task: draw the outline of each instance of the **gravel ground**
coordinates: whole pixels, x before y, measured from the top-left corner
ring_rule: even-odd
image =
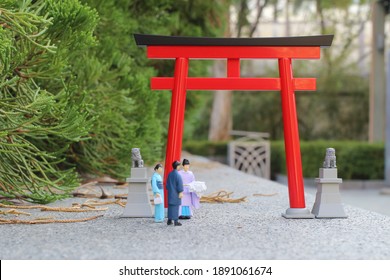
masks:
[[[0,225],[0,259],[16,260],[31,259],[43,260],[50,259],[128,260],[141,259],[254,259],[283,260],[362,259],[369,260],[390,259],[390,217],[347,205],[344,206],[348,219],[286,219],[280,216],[289,207],[288,190],[283,185],[239,172],[224,165],[196,156],[188,155],[192,169],[198,181],[205,181],[208,187],[207,194],[220,190],[233,191],[232,198],[247,197],[247,202],[215,204],[204,203],[191,220],[184,220],[182,227],[167,226],[166,223],[155,224],[153,218],[119,218],[124,209],[118,205],[109,205],[107,211],[86,213],[42,212],[38,210],[22,210],[31,212],[33,217],[52,217],[60,219],[80,218],[103,214],[104,216],[94,220],[81,223],[30,225]],[[74,198],[54,203],[49,206],[71,206],[74,202],[82,203],[87,199]],[[311,209],[315,198],[312,194],[306,194],[307,207]],[[114,192],[124,193],[126,189],[109,189]],[[263,194],[258,197],[253,194]]]

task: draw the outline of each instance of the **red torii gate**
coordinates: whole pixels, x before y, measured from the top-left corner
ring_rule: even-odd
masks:
[[[138,46],[147,46],[147,57],[153,59],[175,59],[174,77],[155,77],[151,79],[151,89],[156,90],[172,90],[172,95],[169,126],[166,153],[164,180],[165,185],[168,173],[172,170],[172,162],[181,158],[182,142],[186,96],[186,90],[245,90],[268,91],[281,91],[281,96],[284,131],[284,136],[290,206],[282,216],[289,218],[310,218],[314,217],[306,207],[305,201],[298,127],[295,100],[295,91],[314,91],[316,87],[316,78],[294,78],[292,70],[292,59],[320,59],[320,47],[329,47],[333,39],[333,35],[295,37],[264,38],[215,38],[187,37],[134,34],[135,39]],[[280,78],[240,78],[240,59],[278,59],[279,71]],[[227,59],[227,78],[188,77],[189,59]]]

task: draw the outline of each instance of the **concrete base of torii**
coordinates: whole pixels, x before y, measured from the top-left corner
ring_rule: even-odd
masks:
[[[313,219],[315,216],[311,213],[309,209],[305,208],[288,208],[285,213],[282,213],[282,217],[290,219]]]
[[[136,218],[153,217],[154,216],[152,205],[151,206],[148,190],[148,186],[147,169],[142,167],[140,168],[131,168],[131,177],[126,180],[129,184],[127,202],[123,213],[121,217],[126,218],[130,217],[132,218]]]
[[[337,168],[319,168],[319,178],[316,178],[317,190],[315,202],[313,206],[312,213],[317,218],[347,218],[345,211],[341,202],[341,198],[339,189],[339,185],[342,183],[342,179],[337,178]]]

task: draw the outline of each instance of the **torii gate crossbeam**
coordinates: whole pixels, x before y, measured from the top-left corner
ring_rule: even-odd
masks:
[[[186,90],[245,90],[268,91],[281,91],[281,97],[288,183],[290,206],[282,216],[289,218],[310,218],[314,217],[305,206],[304,189],[297,117],[295,99],[295,91],[312,91],[316,89],[316,82],[314,78],[293,78],[292,59],[320,59],[320,47],[330,47],[334,35],[269,38],[217,38],[181,37],[135,34],[135,39],[138,46],[147,46],[147,57],[153,59],[175,59],[175,66],[174,77],[155,77],[151,79],[151,89],[156,90],[172,90],[172,94],[166,154],[164,178],[164,186],[168,174],[172,169],[172,162],[181,158],[182,141],[186,95]],[[240,78],[240,59],[278,59],[279,78]],[[227,78],[188,77],[189,59],[227,59]]]

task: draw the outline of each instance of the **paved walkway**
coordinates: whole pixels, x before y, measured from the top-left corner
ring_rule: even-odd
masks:
[[[82,223],[34,225],[0,225],[0,259],[185,259],[336,259],[390,259],[390,217],[356,207],[345,205],[345,211],[349,217],[345,219],[286,219],[280,216],[289,207],[287,187],[283,185],[245,174],[218,163],[210,161],[204,158],[190,155],[191,167],[197,180],[206,182],[209,193],[222,189],[233,192],[232,198],[247,197],[247,202],[239,203],[210,204],[204,203],[191,220],[184,220],[182,228],[153,223],[153,218],[119,218],[123,211],[120,205],[110,205],[102,218]],[[42,212],[38,210],[29,210],[34,217],[51,216],[57,218],[76,218],[92,216],[97,213],[86,213]],[[87,199],[74,198],[52,204],[52,206],[70,206],[75,202],[83,202]],[[311,209],[314,202],[314,196],[308,192],[306,196],[307,207]],[[112,189],[122,194],[125,190]]]

